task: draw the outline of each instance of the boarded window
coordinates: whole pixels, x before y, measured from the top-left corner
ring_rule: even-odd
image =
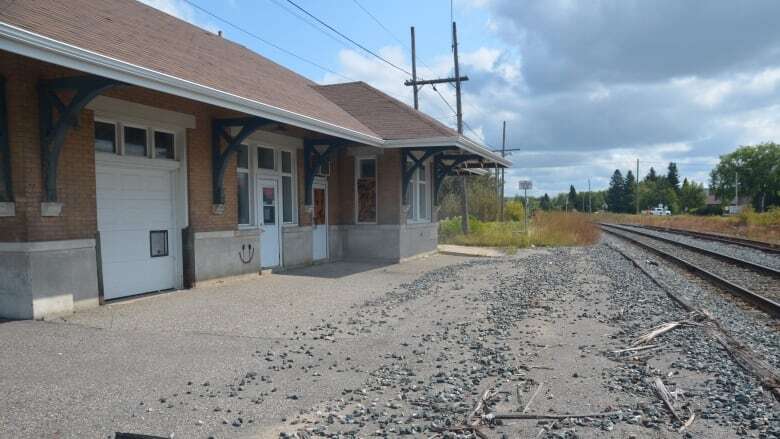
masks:
[[[376,166],[376,159],[371,158],[367,159],[358,159],[358,173],[356,181],[357,203],[357,222],[362,223],[372,223],[377,221],[377,189]]]

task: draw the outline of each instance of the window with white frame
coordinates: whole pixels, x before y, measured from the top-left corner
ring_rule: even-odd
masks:
[[[407,186],[407,192],[409,203],[409,210],[407,214],[407,218],[409,222],[424,222],[430,220],[430,215],[429,196],[430,192],[429,183],[429,171],[427,165],[423,164],[415,170]]]
[[[249,157],[249,148],[245,145],[240,145],[237,154],[237,192],[238,222],[239,225],[251,225],[250,195],[250,180]]]
[[[129,156],[176,160],[176,133],[168,130],[150,127],[146,127],[132,123],[127,123],[96,118],[94,122],[94,148],[96,153],[105,153]]]
[[[285,150],[280,150],[280,168],[282,187],[282,215],[283,223],[293,223],[294,202],[293,189],[294,185],[293,164],[293,152]]]
[[[356,216],[357,223],[377,223],[377,161],[375,157],[369,157],[367,158],[358,158],[356,161],[356,173],[355,186],[357,211]]]
[[[279,179],[282,194],[279,199],[283,224],[292,225],[297,224],[296,160],[295,151],[282,148],[263,146],[246,146],[242,145],[238,151],[237,168],[238,192],[238,217],[239,225],[248,226],[255,224],[254,204],[258,198],[254,193],[255,187],[254,180],[259,177]],[[250,167],[249,163],[257,163]]]

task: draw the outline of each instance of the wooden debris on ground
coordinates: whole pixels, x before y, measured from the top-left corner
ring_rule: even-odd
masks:
[[[613,354],[617,354],[621,353],[630,352],[640,351],[650,349],[660,348],[660,345],[656,344],[652,344],[654,345],[649,345],[633,347],[624,349],[616,350],[612,351]]]
[[[635,347],[646,344],[651,341],[658,336],[667,332],[684,324],[678,320],[677,322],[669,322],[661,324],[653,328],[646,333],[636,338],[631,344],[632,347]]]
[[[664,384],[660,377],[655,377],[653,381],[652,386],[656,394],[662,401],[671,412],[674,417],[682,424],[684,424],[684,422],[680,417],[674,407],[674,404],[672,400],[672,394],[668,390]]]
[[[525,419],[557,419],[580,418],[594,418],[614,416],[622,414],[622,411],[611,411],[609,412],[578,414],[539,414],[517,413],[502,413],[504,414],[497,413],[492,415],[492,419],[522,420]]]
[[[689,411],[690,415],[688,419],[678,430],[679,433],[681,433],[693,423],[695,419],[695,414],[689,407]]]
[[[522,410],[521,413],[526,413],[527,411],[530,407],[534,399],[538,394],[542,388],[544,384],[543,380],[542,382],[540,382],[537,388],[530,398],[529,399]]]

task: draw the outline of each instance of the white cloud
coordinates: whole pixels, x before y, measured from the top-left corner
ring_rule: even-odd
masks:
[[[201,21],[199,18],[196,10],[182,0],[139,0],[140,2],[174,16],[189,23],[215,33],[219,30],[215,25],[207,21]]]

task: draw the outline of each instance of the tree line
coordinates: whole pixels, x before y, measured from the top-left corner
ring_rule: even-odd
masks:
[[[606,211],[621,213],[634,213],[638,206],[640,211],[652,208],[662,204],[674,213],[715,214],[721,213],[724,207],[734,202],[735,188],[738,180],[740,202],[750,202],[757,211],[762,212],[774,206],[780,206],[780,145],[773,143],[764,143],[756,145],[740,147],[732,153],[721,156],[719,162],[710,173],[709,193],[716,196],[720,204],[712,206],[706,204],[708,191],[703,184],[685,178],[681,179],[677,164],[670,161],[664,173],[659,173],[652,166],[640,182],[630,169],[624,173],[617,169],[612,174],[607,190],[579,191],[571,184],[568,191],[552,196],[546,193],[539,197],[529,197],[529,210]],[[469,176],[468,183],[470,215],[485,222],[498,218],[498,188],[494,175]],[[442,185],[439,218],[460,216],[460,184],[456,178],[447,177]],[[506,200],[505,219],[522,218],[524,205],[522,197],[516,196]]]

